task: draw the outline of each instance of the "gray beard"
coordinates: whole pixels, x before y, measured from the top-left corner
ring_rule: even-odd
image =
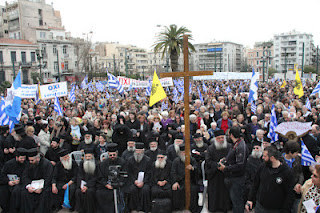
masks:
[[[180,148],[179,145],[175,144],[174,143],[174,147],[177,154],[178,153],[180,152]]]
[[[66,160],[60,159],[61,162],[63,166],[66,170],[71,170],[72,166],[72,159],[70,155],[68,160]]]
[[[139,154],[135,152],[134,155],[135,161],[138,163],[140,163],[144,156],[144,153]]]
[[[85,144],[91,144],[92,142],[92,138],[90,139],[84,139]]]
[[[263,153],[262,151],[258,151],[252,150],[252,153],[251,154],[253,158],[257,158],[258,159],[259,157],[260,159]]]
[[[227,142],[226,137],[224,137],[224,141],[221,145],[219,142],[218,143],[214,137],[213,140],[215,146],[217,150],[219,150],[227,148]]]
[[[153,147],[149,149],[154,152],[155,151],[157,150],[157,147]]]
[[[185,162],[185,155],[181,155],[181,153],[179,156],[182,162]]]
[[[161,161],[157,160],[155,162],[155,168],[158,168],[163,169],[164,168],[166,164],[166,160],[165,159]]]
[[[196,146],[199,148],[202,148],[204,146],[204,142],[202,141],[197,143],[196,142]]]
[[[86,173],[91,174],[93,175],[95,171],[96,167],[95,160],[93,159],[91,160],[84,160],[83,167],[83,168],[85,172]]]
[[[127,150],[130,152],[134,152],[135,151],[135,147],[129,147],[128,145]]]

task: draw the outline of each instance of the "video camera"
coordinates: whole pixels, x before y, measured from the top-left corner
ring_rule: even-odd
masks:
[[[124,178],[127,178],[128,176],[127,172],[123,171],[121,171],[121,166],[119,165],[110,165],[109,167],[109,171],[108,180],[113,188],[118,188],[124,185]]]

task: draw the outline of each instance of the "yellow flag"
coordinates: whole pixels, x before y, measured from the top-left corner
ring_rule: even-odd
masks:
[[[156,73],[156,71],[154,71],[154,75],[153,77],[151,93],[150,97],[149,104],[150,107],[154,105],[154,104],[167,97],[165,92],[158,77]]]
[[[298,66],[296,66],[296,74],[295,81],[294,94],[299,96],[300,99],[304,94],[304,93],[301,80],[299,74],[298,70]]]
[[[285,80],[284,80],[280,88],[285,88],[286,84],[287,85]]]

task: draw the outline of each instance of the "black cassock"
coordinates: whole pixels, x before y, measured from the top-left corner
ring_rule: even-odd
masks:
[[[167,161],[165,166],[163,169],[155,167],[155,162],[153,162],[152,173],[152,180],[151,195],[152,199],[159,198],[167,198],[171,199],[171,193],[172,195],[171,189],[171,185],[172,187],[170,172],[171,174],[171,162],[169,162]],[[158,181],[163,181],[166,180],[167,182],[167,184],[163,186],[159,186],[158,183]]]
[[[50,212],[50,201],[51,187],[52,179],[53,167],[49,160],[45,159],[46,158],[41,158],[38,165],[33,165],[29,164],[23,173],[22,178],[22,182],[23,186],[21,194],[21,206],[24,213],[39,213]],[[44,187],[40,195],[34,192],[30,194],[26,188],[26,186],[34,180],[39,180],[44,178]]]
[[[90,174],[85,172],[83,168],[83,160],[79,166],[77,179],[76,200],[76,205],[75,210],[79,213],[95,213],[96,211],[96,198],[95,194],[96,190],[96,183],[97,177],[96,179],[97,173],[97,165],[94,174]],[[81,184],[82,180],[86,182],[85,186],[88,188],[86,192],[83,193],[81,190]]]
[[[124,151],[121,156],[126,162],[132,155],[133,157],[134,151],[128,151],[127,149],[125,150]]]
[[[218,169],[218,163],[221,159],[227,155],[231,146],[229,142],[226,149],[217,150],[213,142],[208,148],[206,155],[206,160],[205,167],[208,183],[208,206],[210,212],[220,211],[225,212],[231,209],[231,202],[229,196],[229,194],[224,182],[225,176],[223,172]]]
[[[173,209],[174,211],[179,210],[181,210],[185,208],[185,162],[184,162],[179,158],[181,157],[178,157],[173,161],[171,171],[172,184],[175,184],[177,181],[181,187],[176,190],[172,190],[172,203]],[[199,188],[196,183],[197,183],[197,176],[199,175],[200,171],[194,158],[191,157],[190,164],[193,166],[194,170],[190,170],[190,189],[191,193],[190,200],[190,211],[194,213],[201,211],[198,205],[198,194]]]
[[[96,193],[97,201],[97,212],[100,213],[112,213],[115,211],[114,200],[113,191],[111,188],[111,190],[105,187],[108,184],[110,184],[108,177],[109,175],[109,166],[112,165],[120,165],[121,167],[121,171],[126,171],[126,163],[124,159],[118,157],[118,158],[113,161],[109,158],[105,160],[98,166],[97,181],[97,189]],[[120,190],[117,190],[118,195],[119,194]],[[126,181],[123,179],[121,179],[121,181]]]
[[[49,147],[48,151],[47,151],[45,156],[49,161],[53,161],[57,163],[58,162],[60,161],[60,157],[58,153],[62,150],[60,149],[62,148],[58,147],[55,149],[54,149],[51,147]]]
[[[140,162],[138,163],[133,156],[129,158],[127,163],[128,173],[127,187],[126,191],[128,194],[128,204],[127,204],[130,211],[134,210],[147,212],[150,211],[150,186],[152,175],[152,164],[149,157],[145,155],[144,156]],[[136,179],[137,181],[139,172],[144,172],[144,177],[143,181],[144,183],[143,187],[139,188],[134,184],[134,183]]]
[[[75,205],[75,201],[74,196],[76,188],[76,179],[78,170],[78,166],[76,162],[72,159],[72,166],[70,170],[66,170],[63,166],[63,165],[60,160],[54,168],[52,180],[52,184],[56,184],[56,186],[58,190],[58,194],[53,194],[52,192],[51,206],[56,209],[60,208],[63,203],[64,199],[64,195],[65,191],[62,187],[66,184],[71,180],[74,183],[69,186],[69,199],[71,207],[74,209]]]
[[[16,159],[12,159],[5,163],[5,164],[1,172],[0,177],[0,203],[1,207],[3,210],[3,212],[9,212],[9,210],[13,213],[19,211],[21,203],[20,199],[21,195],[22,184],[21,183],[13,186],[9,186],[8,184],[9,180],[7,175],[17,175],[20,179],[22,176],[23,172],[27,165],[26,161],[22,164],[16,161]]]
[[[160,151],[161,151],[158,147],[155,151],[147,150],[145,151],[145,155],[147,155],[151,160],[151,162],[155,162],[157,160],[157,156],[159,152]]]

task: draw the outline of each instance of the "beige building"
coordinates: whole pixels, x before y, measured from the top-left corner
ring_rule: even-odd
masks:
[[[40,71],[37,65],[36,60],[36,50],[38,46],[28,41],[24,40],[10,39],[0,38],[0,82],[7,81],[12,82],[18,72],[20,67],[22,72],[22,84],[28,84],[32,83],[31,78],[31,73]]]
[[[251,49],[247,49],[246,52],[247,63],[249,67],[253,67],[255,71],[260,73],[260,79],[263,79],[263,64],[265,67],[265,80],[267,77],[268,69],[270,68],[274,68],[274,50],[272,42],[256,42],[253,48]]]

